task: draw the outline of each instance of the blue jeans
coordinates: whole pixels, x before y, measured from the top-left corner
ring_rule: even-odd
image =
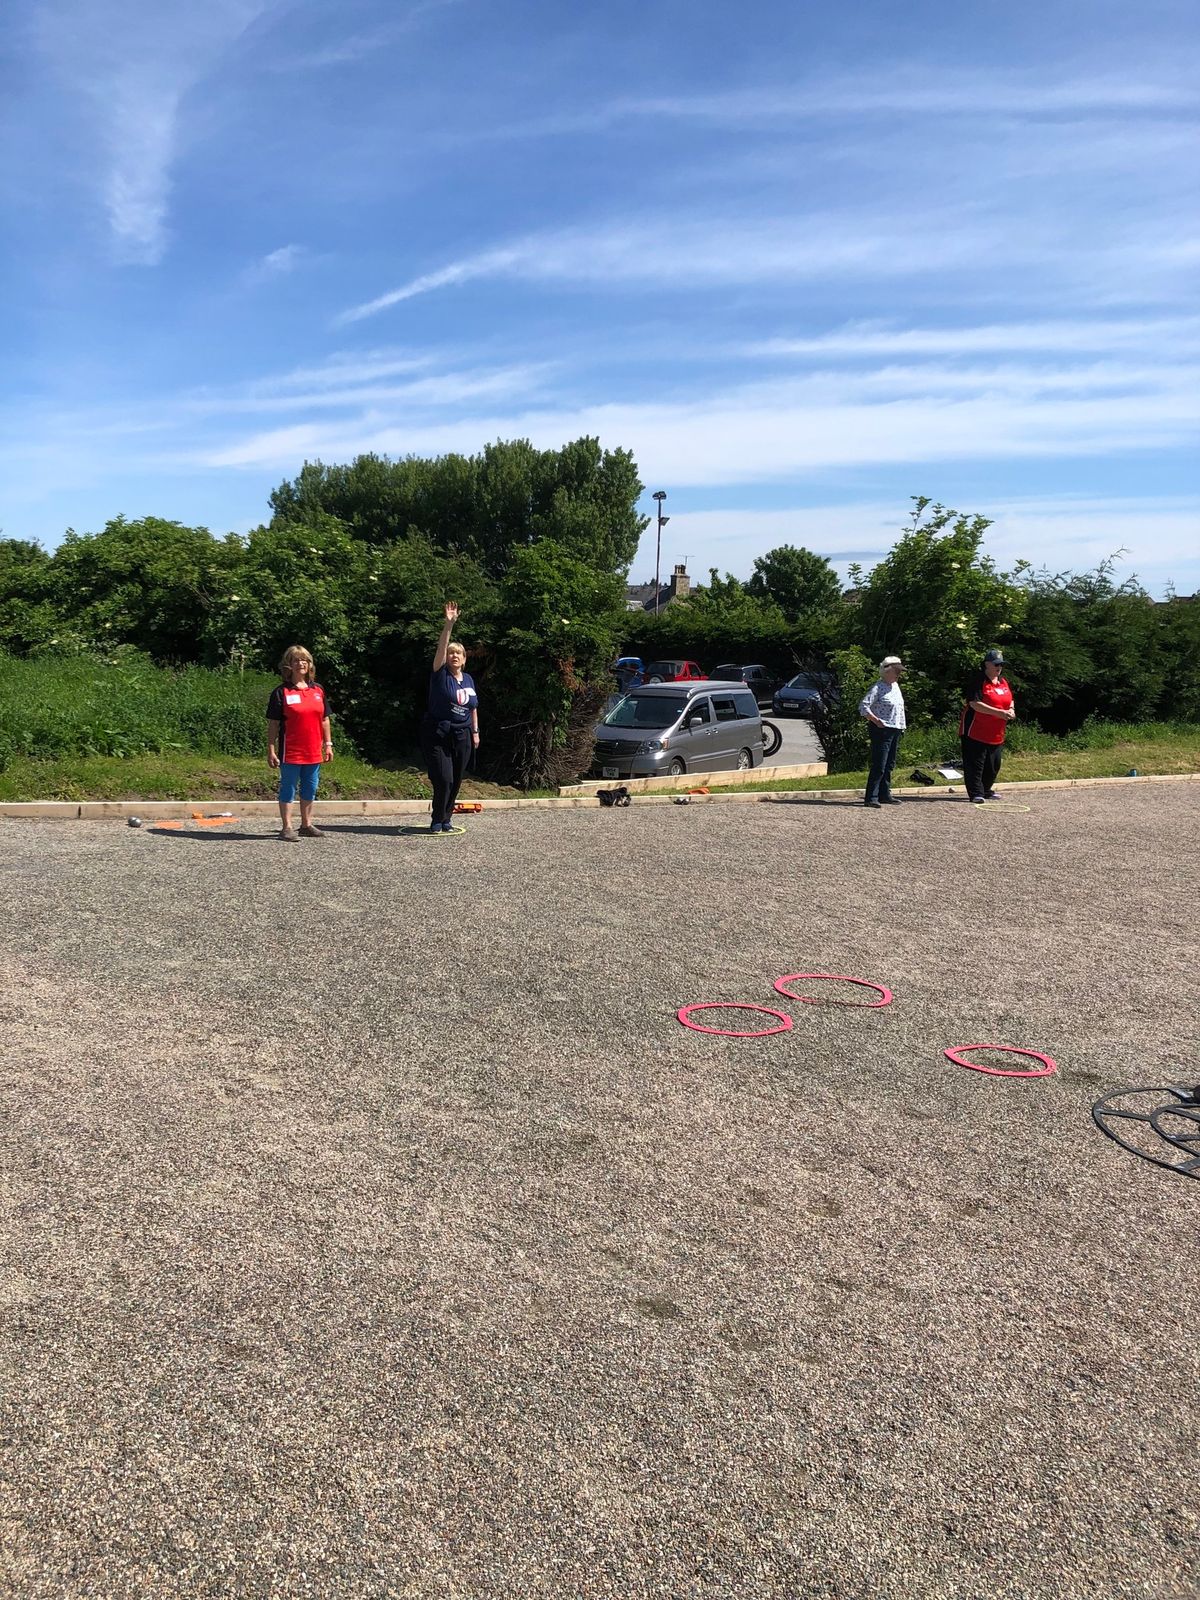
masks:
[[[277,797],[280,803],[289,804],[294,801],[298,785],[301,799],[305,802],[312,802],[317,795],[320,771],[320,763],[291,763],[286,761],[281,764],[279,785]]]
[[[880,728],[873,725],[869,728],[870,740],[870,764],[865,799],[885,801],[891,797],[891,776],[895,764],[902,729]]]

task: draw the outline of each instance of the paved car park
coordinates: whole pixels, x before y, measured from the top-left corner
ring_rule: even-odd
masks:
[[[827,799],[484,813],[461,838],[429,838],[406,823],[331,823],[325,839],[284,848],[263,825],[161,835],[112,823],[0,822],[0,1207],[4,1230],[0,1275],[0,1591],[24,1597],[378,1596],[969,1600],[1183,1600],[1200,1586],[1195,1468],[1200,1185],[1123,1154],[1090,1124],[1090,1102],[1112,1085],[1173,1082],[1195,1069],[1197,855],[1200,784],[1038,792],[1025,814],[922,798],[880,815]],[[685,1032],[675,1009],[709,999],[780,1004],[794,1028],[758,1041]],[[885,1011],[779,1001],[772,979],[803,970],[859,974],[896,991]],[[949,1065],[942,1048],[985,1038],[1048,1049],[1060,1070],[1043,1080],[993,1079]]]

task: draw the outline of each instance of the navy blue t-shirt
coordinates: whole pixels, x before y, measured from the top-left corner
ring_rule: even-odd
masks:
[[[472,711],[477,709],[478,699],[473,679],[465,670],[460,683],[446,666],[431,674],[426,713],[427,719],[435,723],[447,723],[456,728],[470,728]]]

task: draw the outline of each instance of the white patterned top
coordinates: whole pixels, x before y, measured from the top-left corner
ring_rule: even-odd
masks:
[[[859,703],[859,711],[862,716],[874,715],[888,728],[902,730],[906,729],[906,721],[904,697],[898,683],[888,683],[881,678],[871,688]]]

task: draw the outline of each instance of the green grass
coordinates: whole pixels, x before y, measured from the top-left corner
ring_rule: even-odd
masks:
[[[268,674],[215,671],[194,667],[176,671],[159,667],[135,652],[119,651],[109,661],[86,657],[18,659],[0,656],[0,771],[21,759],[49,761],[73,757],[128,757],[189,752],[250,756],[262,750],[265,740],[265,708],[276,678]]]
[[[80,756],[55,760],[33,760],[17,757],[0,774],[0,802],[33,800],[182,799],[273,799],[279,781],[260,756],[211,756],[175,751],[128,757]],[[389,771],[373,767],[355,758],[340,754],[322,770],[319,793],[322,798],[423,798],[431,792],[423,774],[413,770]]]
[[[1122,776],[1134,768],[1143,775],[1200,772],[1200,727],[1184,724],[1105,725],[1108,744],[1075,747],[1075,734],[1062,739],[1028,730],[1027,743],[1047,748],[1005,748],[1000,783],[1056,779]],[[928,760],[955,756],[953,741],[924,738],[913,740],[913,749],[902,739],[894,780],[898,787],[909,783],[912,769]],[[768,780],[753,787],[771,791],[852,789],[866,786],[866,768],[814,778]],[[961,784],[935,778],[938,786],[961,788]]]
[[[236,756],[214,757],[185,752],[126,757],[82,757],[45,761],[18,758],[0,773],[0,802],[43,800],[228,800],[275,799],[278,780],[262,758]],[[414,767],[382,769],[341,753],[322,769],[319,794],[322,799],[428,799],[431,791],[424,772]],[[518,797],[524,792],[468,777],[461,790],[464,798]],[[531,794],[549,794],[557,791],[527,791]]]

